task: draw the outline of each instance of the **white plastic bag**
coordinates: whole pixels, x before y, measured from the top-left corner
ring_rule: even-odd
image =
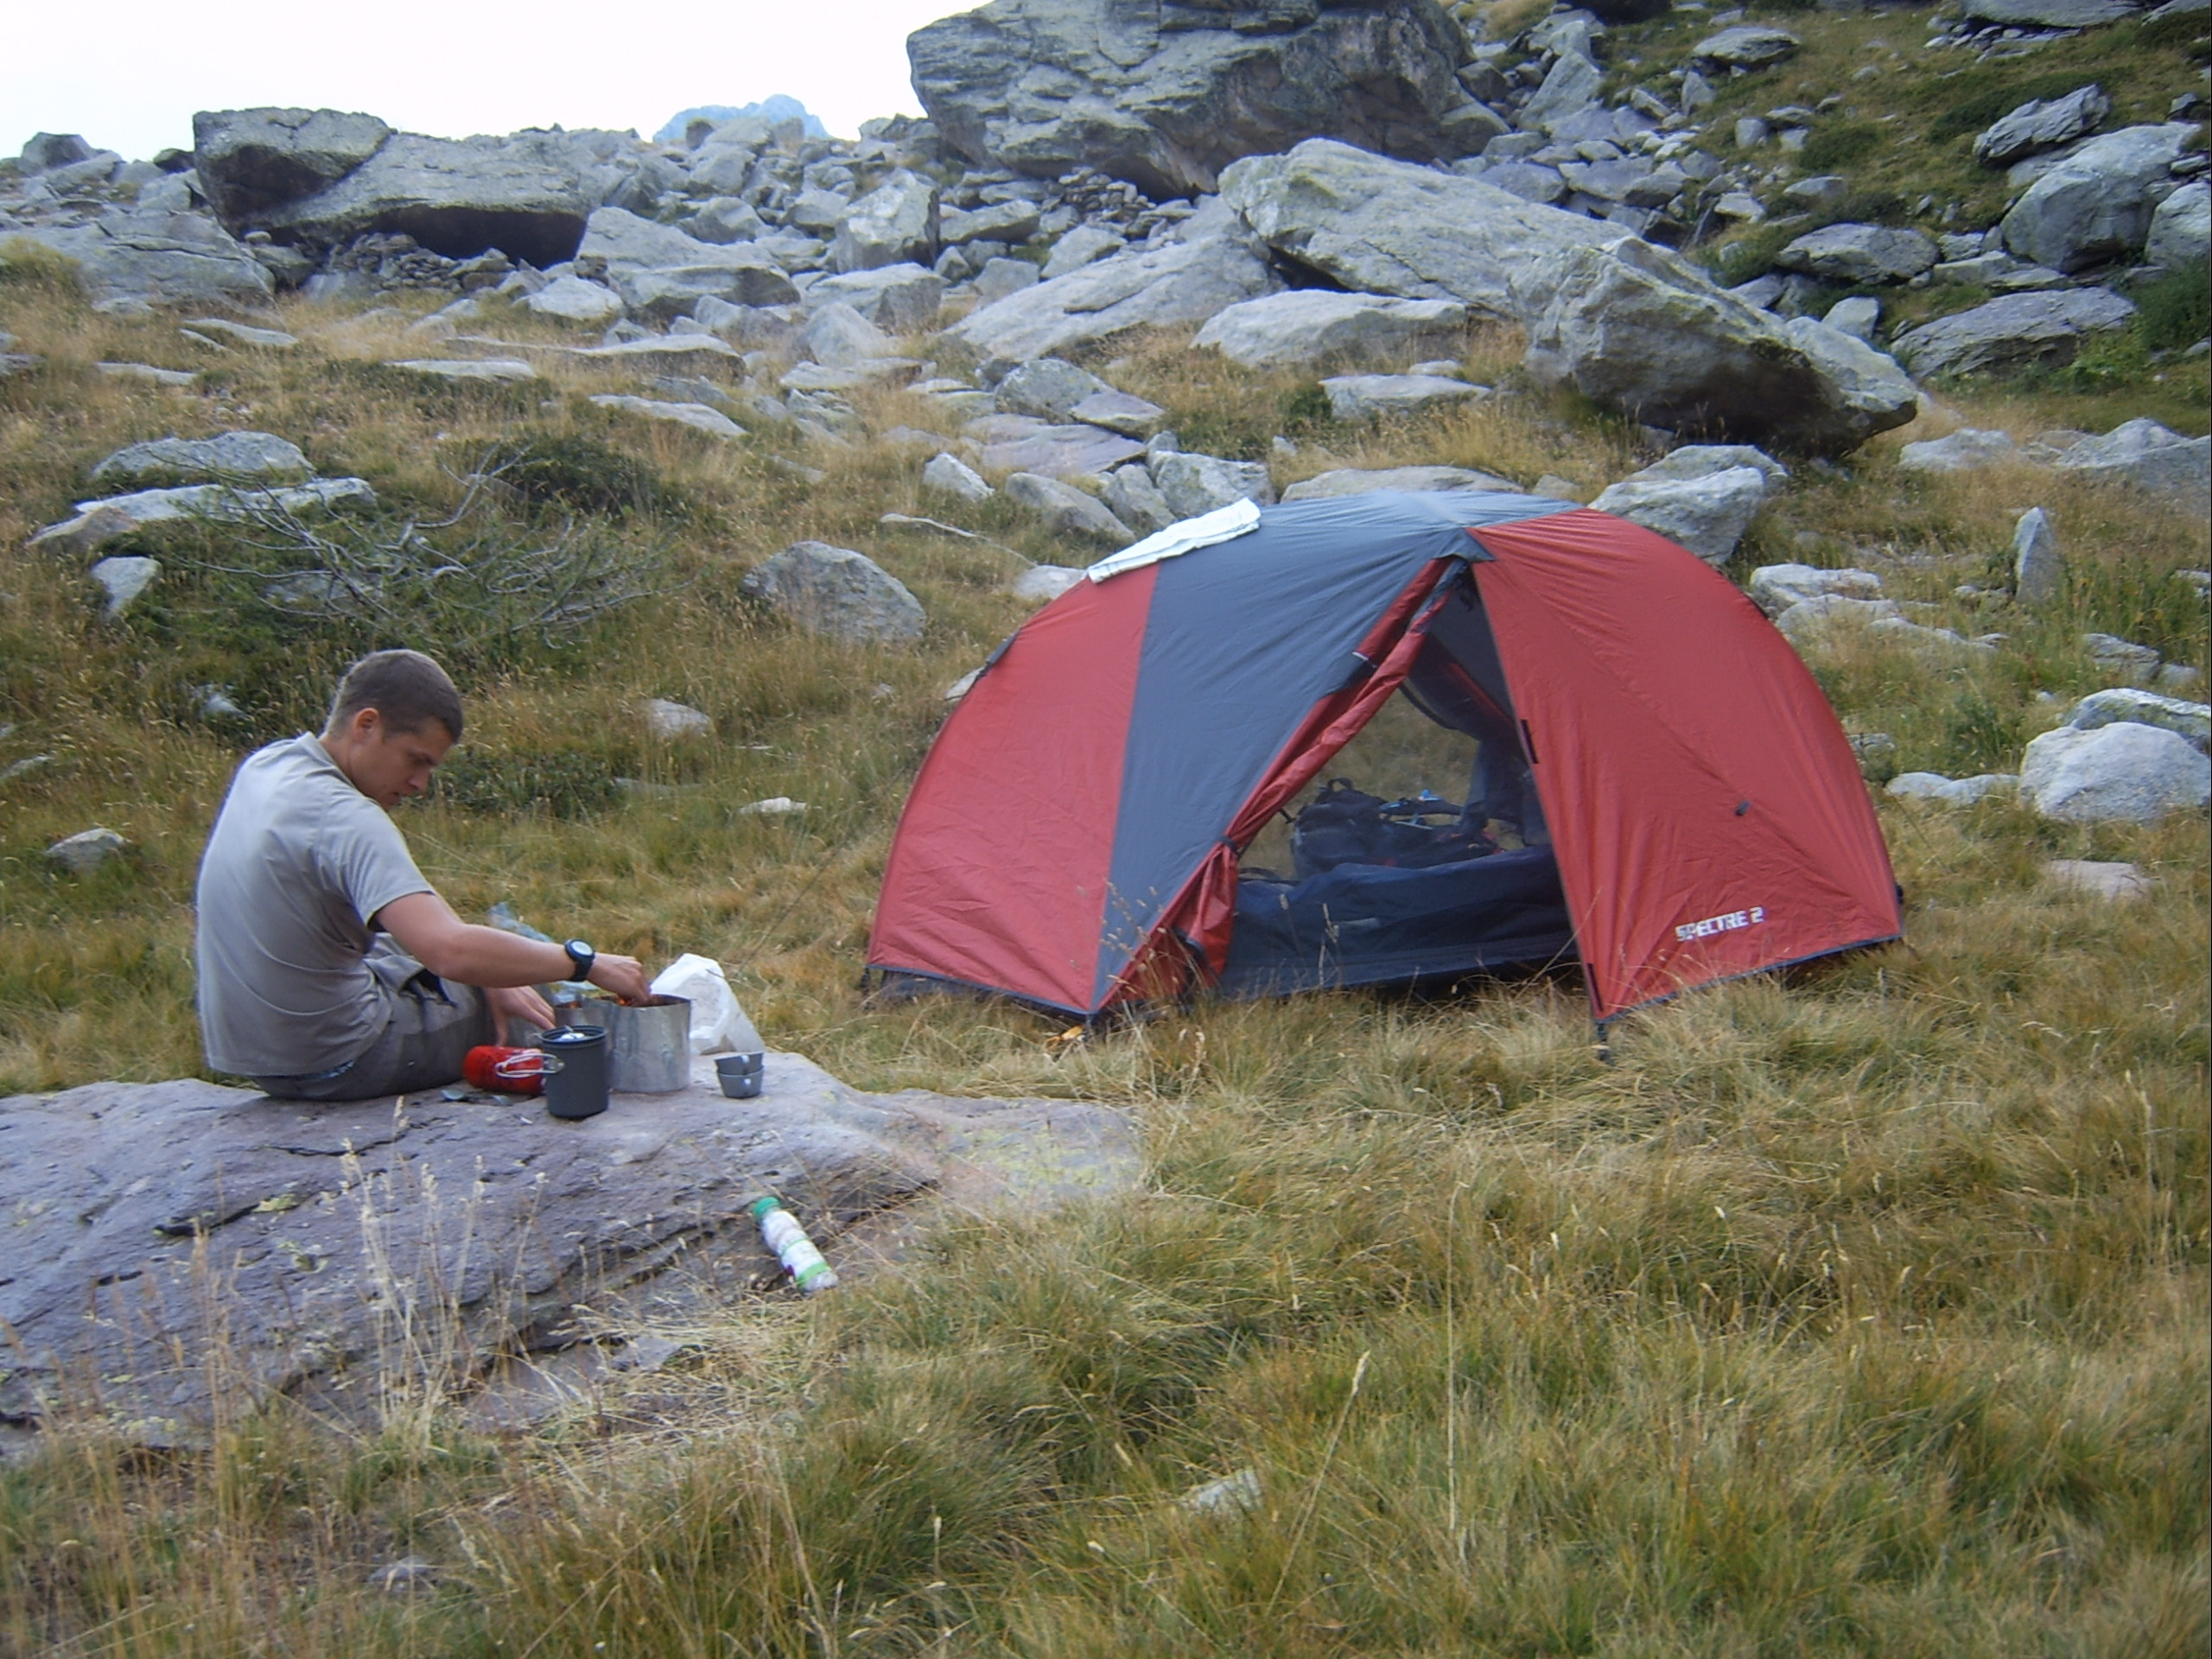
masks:
[[[689,1042],[693,1053],[702,1054],[727,1052],[759,1052],[763,1048],[760,1036],[728,985],[721,963],[713,959],[689,952],[679,957],[651,982],[653,994],[684,998],[691,1002]]]

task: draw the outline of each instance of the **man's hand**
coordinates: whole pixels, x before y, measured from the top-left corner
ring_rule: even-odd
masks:
[[[513,988],[499,988],[485,990],[486,1000],[496,1017],[496,1041],[505,1043],[509,1020],[518,1018],[541,1029],[553,1029],[557,1023],[552,1009],[533,985]]]
[[[601,954],[596,956],[588,979],[590,983],[612,994],[627,1005],[645,1002],[651,995],[649,982],[639,961],[625,956]]]

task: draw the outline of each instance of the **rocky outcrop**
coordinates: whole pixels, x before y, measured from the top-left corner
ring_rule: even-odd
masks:
[[[1114,1192],[1136,1176],[1135,1135],[1117,1113],[1079,1103],[859,1094],[798,1056],[770,1052],[758,1099],[724,1099],[704,1058],[684,1093],[616,1096],[605,1114],[575,1123],[550,1119],[537,1102],[416,1096],[349,1105],[303,1106],[199,1081],[99,1085],[0,1102],[10,1147],[0,1164],[0,1210],[11,1218],[10,1264],[0,1274],[0,1318],[11,1338],[0,1378],[0,1420],[35,1421],[66,1406],[155,1439],[208,1421],[212,1388],[236,1390],[236,1403],[302,1387],[372,1395],[379,1382],[457,1385],[499,1354],[557,1348],[620,1328],[626,1289],[676,1292],[666,1268],[719,1257],[741,1274],[773,1271],[746,1213],[751,1199],[773,1192],[791,1204],[834,1258],[846,1226],[934,1189],[985,1208]]]
[[[1054,534],[1070,537],[1096,540],[1115,548],[1126,546],[1137,537],[1110,510],[1096,499],[1061,480],[1037,474],[1016,472],[1006,480],[1003,489],[1008,499],[1039,516]]]
[[[2021,790],[2029,804],[2044,817],[2075,823],[2114,822],[2150,823],[2171,811],[2202,809],[2212,798],[2212,761],[2186,738],[2170,730],[2124,720],[2086,730],[2071,725],[2043,734],[2027,745],[2021,773]]]
[[[395,132],[370,157],[321,190],[253,213],[245,222],[287,241],[324,249],[367,232],[404,234],[431,252],[462,259],[494,249],[542,267],[565,259],[574,253],[594,203],[569,152],[553,135],[520,134],[510,138],[445,139]]]
[[[988,360],[1016,362],[1067,352],[1147,325],[1198,325],[1238,302],[1279,291],[1284,284],[1264,257],[1264,251],[1234,217],[1217,207],[1186,222],[1179,238],[1154,250],[1122,253],[1021,290],[978,309],[948,331],[946,335]]]
[[[2198,130],[2192,123],[2175,122],[2126,128],[2086,142],[2034,182],[2001,221],[2005,247],[2020,257],[2063,273],[2131,256],[2144,246],[2156,207],[2171,188],[2170,168]]]
[[[1529,331],[1528,367],[1545,382],[1568,384],[1599,403],[1656,425],[1787,449],[1837,454],[1915,416],[1917,397],[1897,365],[1864,344],[1804,318],[1786,322],[1718,290],[1691,266],[1615,226],[1529,202],[1473,180],[1401,163],[1318,139],[1282,156],[1256,157],[1230,168],[1222,194],[1271,248],[1354,290],[1404,297],[1458,300],[1476,312],[1519,323]]]
[[[1768,480],[1754,466],[1727,467],[1689,478],[1639,474],[1608,487],[1590,504],[1595,510],[1612,513],[1662,534],[1715,568],[1726,563],[1765,498]]]
[[[682,171],[627,134],[555,130],[454,140],[394,130],[373,116],[331,111],[259,108],[200,113],[194,118],[199,177],[211,205],[234,233],[259,229],[317,256],[363,234],[404,235],[432,254],[462,260],[493,250],[541,267],[566,259],[575,251],[592,208],[612,200],[650,207],[658,187],[683,182]]]
[[[604,281],[633,312],[665,320],[690,310],[705,297],[747,306],[791,304],[799,297],[797,289],[775,260],[750,244],[724,245],[703,243],[673,226],[658,224],[619,207],[605,207],[592,212],[575,252],[575,272],[579,276]]]
[[[1176,519],[1192,518],[1247,499],[1262,505],[1272,504],[1275,499],[1267,467],[1262,463],[1237,461],[1204,454],[1170,453],[1154,457],[1150,466],[1151,478]]]
[[[937,257],[939,216],[937,193],[929,181],[902,168],[840,213],[830,250],[830,267],[840,273],[863,271],[904,264],[927,264]]]
[[[1897,356],[1919,375],[1960,374],[2037,363],[2056,365],[2071,361],[2088,336],[2126,327],[2137,310],[2133,303],[2107,289],[2093,288],[2009,294],[1904,332],[1891,342]]]
[[[2212,251],[2212,184],[2200,179],[2179,187],[2155,210],[2143,251],[2147,262],[2178,270],[2204,264]]]
[[[1882,284],[1903,283],[1932,270],[1942,256],[1934,239],[1911,228],[1847,223],[1828,226],[1795,238],[1778,252],[1774,262],[1778,269],[1802,273],[1825,282],[1844,284]]]
[[[317,194],[372,156],[394,130],[375,116],[326,110],[260,108],[249,110],[200,112],[194,117],[194,164],[200,187],[214,211],[230,224],[243,225],[296,200]]]
[[[2181,735],[2201,752],[2212,751],[2212,706],[2130,687],[2115,687],[2094,692],[2081,699],[2069,714],[2065,725],[2075,730],[2094,730],[2113,723],[2130,722],[2158,728]]]
[[[272,434],[233,430],[204,441],[170,437],[132,444],[107,455],[87,474],[92,481],[111,486],[126,484],[153,486],[220,480],[259,484],[300,481],[312,476],[313,467],[297,446]]]
[[[1441,8],[1422,0],[1268,0],[1264,3],[1126,4],[1109,0],[994,0],[992,4],[928,24],[908,38],[916,92],[949,145],[970,161],[1049,178],[1079,162],[1133,182],[1158,198],[1212,190],[1223,168],[1242,156],[1281,151],[1309,137],[1327,136],[1420,162],[1475,153],[1502,124],[1474,104],[1454,75],[1468,57],[1465,34]]]
[[[904,645],[920,639],[927,620],[922,607],[906,587],[861,553],[817,541],[798,542],[756,566],[743,578],[740,588],[747,596],[761,600],[803,630],[851,645]]]
[[[97,305],[181,304],[264,305],[273,296],[276,285],[268,270],[210,216],[193,212],[125,210],[77,224],[13,226],[0,224],[0,261],[10,241],[19,238],[44,246],[71,261],[87,295]]]
[[[2033,154],[2069,143],[2094,131],[2111,112],[2112,101],[2101,88],[2093,83],[2053,100],[2031,100],[2018,107],[1977,137],[1973,146],[1974,158],[1988,167],[2007,167]]]
[[[2074,474],[2127,483],[2203,516],[2212,512],[2212,438],[2189,439],[2146,417],[2126,422],[2104,435],[2082,440],[2062,453],[2052,465]]]
[[[1217,349],[1238,364],[1255,368],[1301,366],[1332,359],[1398,365],[1427,359],[1457,358],[1464,346],[1466,307],[1451,301],[1402,299],[1375,295],[1303,289],[1241,302],[1217,314],[1197,335],[1194,345]]]
[[[1320,382],[1333,418],[1345,422],[1396,418],[1421,414],[1490,396],[1490,389],[1454,378],[1431,374],[1364,374],[1329,377]]]
[[[1750,596],[1769,619],[1777,619],[1799,603],[1829,597],[1872,601],[1881,600],[1883,584],[1878,574],[1857,569],[1830,569],[1796,563],[1759,567],[1753,573],[1746,589]]]
[[[1417,466],[1395,468],[1334,469],[1287,487],[1280,497],[1284,503],[1382,492],[1443,492],[1459,491],[1520,493],[1517,486],[1505,480],[1470,469],[1438,466]]]
[[[146,490],[75,504],[77,516],[41,530],[26,544],[50,553],[82,554],[152,525],[171,522],[248,523],[266,516],[312,514],[349,504],[372,507],[377,500],[372,486],[359,478],[340,477],[264,489],[212,482]]]

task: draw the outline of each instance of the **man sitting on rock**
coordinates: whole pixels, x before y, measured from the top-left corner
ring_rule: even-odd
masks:
[[[580,940],[555,945],[462,922],[422,875],[386,809],[419,792],[463,731],[461,701],[454,683],[431,658],[410,651],[382,651],[359,660],[343,677],[325,730],[260,748],[239,766],[211,833],[197,883],[198,1007],[207,1059],[214,1070],[246,1077],[274,1096],[315,1101],[358,1101],[458,1082],[469,1048],[498,1040],[510,1015],[550,1027],[554,1017],[535,984],[586,980],[632,1003],[649,995],[641,965],[631,957],[597,954]]]

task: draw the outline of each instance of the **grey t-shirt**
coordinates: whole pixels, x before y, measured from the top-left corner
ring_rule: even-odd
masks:
[[[433,889],[419,873],[399,831],[383,809],[356,789],[313,734],[260,748],[240,765],[213,829],[197,880],[198,1007],[208,1062],[217,1070],[251,1077],[306,1077],[345,1065],[365,1052],[383,1029],[387,1010],[379,983],[364,961],[373,940],[370,919],[393,899]]]

